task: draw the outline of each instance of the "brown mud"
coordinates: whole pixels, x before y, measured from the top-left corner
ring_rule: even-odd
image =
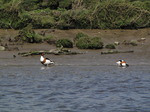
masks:
[[[114,61],[120,59],[124,59],[129,61],[134,64],[138,64],[139,62],[137,61],[141,60],[141,64],[146,64],[150,63],[149,59],[150,57],[150,30],[148,27],[147,29],[129,30],[100,30],[96,29],[92,30],[88,29],[83,29],[63,30],[58,30],[56,29],[52,30],[46,29],[42,29],[34,30],[38,33],[45,32],[44,36],[50,35],[54,36],[56,39],[67,38],[73,41],[77,33],[81,32],[86,34],[90,36],[96,36],[101,37],[101,38],[105,45],[109,43],[111,44],[115,42],[119,42],[121,44],[117,45],[117,46],[115,50],[122,51],[135,51],[132,53],[121,53],[117,54],[101,55],[102,50],[103,51],[108,51],[108,49],[93,50],[89,50],[89,49],[85,50],[79,49],[75,47],[68,50],[79,52],[84,54],[67,56],[61,55],[62,56],[48,55],[46,56],[51,58],[59,63],[66,63],[65,59],[67,59],[67,63],[70,64],[74,63],[87,65],[85,64],[91,64],[95,65],[99,63],[103,64],[107,63],[110,64],[114,64]],[[4,63],[3,61],[7,61],[3,59],[11,59],[15,58],[15,60],[18,59],[23,59],[23,57],[19,56],[18,53],[25,52],[33,51],[46,50],[56,49],[56,47],[45,42],[43,43],[33,44],[27,43],[13,42],[14,37],[18,34],[18,31],[14,30],[4,30],[0,29],[0,34],[1,40],[0,45],[4,46],[7,45],[9,49],[5,51],[0,51],[0,60]],[[127,43],[131,41],[137,42],[137,46],[134,46]],[[33,56],[33,57],[28,57],[28,59],[31,58],[38,60],[39,56]],[[143,38],[146,40],[141,40]]]

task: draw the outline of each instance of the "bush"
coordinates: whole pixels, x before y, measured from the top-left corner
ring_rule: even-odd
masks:
[[[130,29],[137,28],[141,28],[150,27],[150,21],[148,21],[150,17],[150,1],[148,0],[1,0],[0,3],[0,28],[7,28],[20,29],[24,28],[28,23],[32,24],[34,28],[47,28],[70,29],[115,29],[121,28],[123,29],[132,28]]]
[[[116,48],[114,44],[107,44],[105,47],[105,48],[110,49],[115,49]]]
[[[49,9],[40,9],[36,10],[25,12],[23,14],[30,17],[31,19],[32,17],[32,22],[33,20],[32,24],[34,28],[48,28],[53,27],[56,21],[55,20],[53,16],[51,15],[53,15],[51,10]]]
[[[61,39],[56,42],[56,47],[60,47],[63,46],[65,48],[73,48],[73,42],[67,39]]]
[[[79,38],[79,39],[76,44],[77,47],[81,49],[102,49],[103,47],[103,42],[100,41],[102,40],[98,37],[83,37]]]
[[[42,35],[41,37],[38,33],[37,35],[32,28],[32,25],[28,25],[28,26],[19,31],[18,37],[17,35],[15,38],[15,40],[18,41],[24,41],[30,43],[38,43],[42,42]]]
[[[138,45],[136,41],[132,40],[131,39],[130,45],[135,46],[137,46]]]
[[[77,35],[76,33],[76,36],[74,40],[76,41],[80,38],[83,37],[87,37],[89,36],[81,32],[80,31]]]
[[[130,3],[125,1],[126,0],[109,0],[109,2],[107,1],[101,2],[103,3],[98,3],[96,7],[94,6],[92,10],[91,10],[92,12],[90,16],[93,18],[91,18],[92,28],[108,29],[106,28],[119,28],[126,29],[131,28],[129,29],[145,27],[149,27],[150,23],[150,22],[146,20],[149,20],[149,16],[150,14],[147,8],[147,10],[146,10],[140,7],[135,6]],[[140,6],[143,4],[139,4]],[[148,7],[148,4],[147,6],[144,7]],[[95,11],[92,11],[93,10]]]

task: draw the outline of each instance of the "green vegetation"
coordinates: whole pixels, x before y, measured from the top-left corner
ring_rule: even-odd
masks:
[[[61,39],[56,42],[56,47],[60,47],[69,48],[73,48],[73,42],[67,39]]]
[[[79,32],[76,36],[74,40],[75,40],[75,43],[78,48],[83,49],[102,49],[103,47],[103,42],[101,42],[101,38],[99,37],[91,37],[86,34]]]
[[[89,37],[82,37],[77,40],[76,45],[78,48],[83,49],[102,49],[103,47],[103,42],[100,41],[102,40],[98,37],[91,37],[87,36]]]
[[[135,46],[137,46],[137,44],[138,46],[137,41],[131,40],[130,45]]]
[[[87,37],[89,36],[83,33],[79,32],[76,36],[74,40],[75,42],[81,38],[82,37]]]
[[[73,28],[76,29],[78,28],[83,29],[89,29],[87,28],[96,29],[114,29],[139,28],[150,27],[150,1],[148,0],[0,0],[0,28],[6,28],[21,29],[31,24],[33,25],[33,28],[48,28],[69,29]]]
[[[24,41],[30,43],[38,43],[42,42],[42,36],[38,35],[40,34],[35,33],[33,29],[32,30],[32,25],[28,25],[28,26],[19,31],[18,37],[17,35],[15,38],[15,40],[18,41]]]
[[[115,45],[113,44],[107,44],[105,47],[105,48],[110,49],[116,49]]]

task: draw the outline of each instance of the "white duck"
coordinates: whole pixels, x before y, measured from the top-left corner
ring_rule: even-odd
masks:
[[[128,67],[129,65],[125,62],[127,61],[121,60],[119,60],[116,62],[119,67]]]
[[[47,66],[53,64],[54,64],[54,62],[47,58],[44,58],[44,53],[42,53],[40,58],[40,62],[44,65]]]

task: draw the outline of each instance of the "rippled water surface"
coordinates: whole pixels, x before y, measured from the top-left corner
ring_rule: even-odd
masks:
[[[119,68],[115,66],[107,65],[102,66],[98,65],[93,66],[93,65],[82,66],[76,65],[58,65],[50,67],[34,66],[22,65],[18,66],[12,65],[7,65],[5,66],[0,66],[0,112],[149,112],[150,110],[150,66],[131,66],[127,68]]]

